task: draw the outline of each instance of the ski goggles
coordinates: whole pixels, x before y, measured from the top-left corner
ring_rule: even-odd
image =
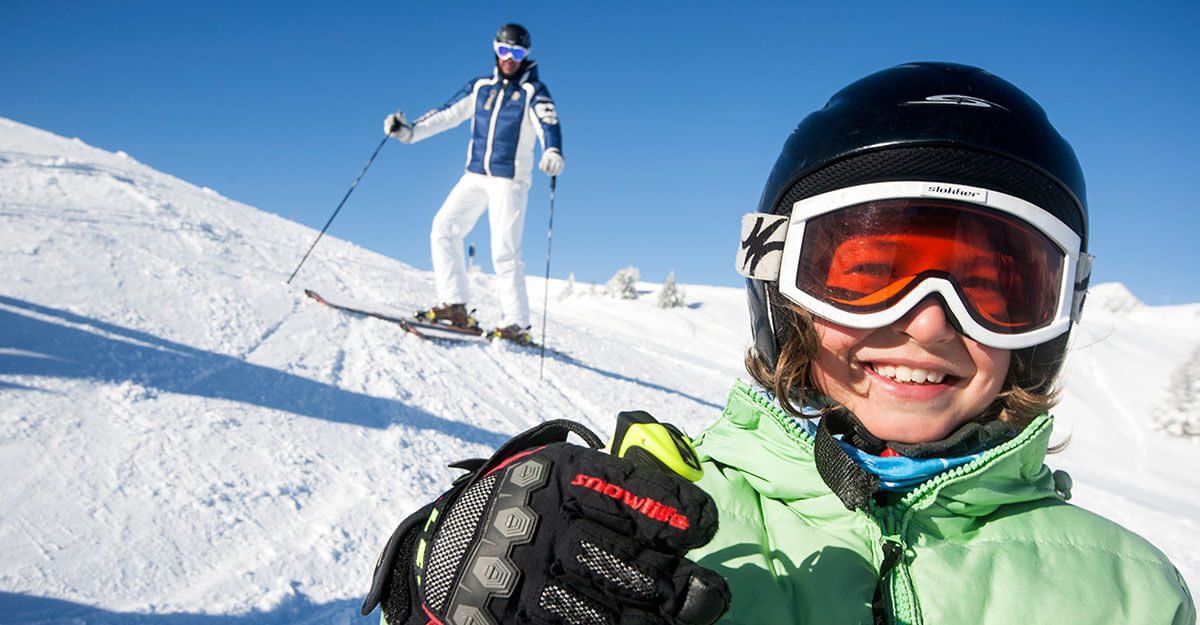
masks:
[[[529,50],[525,47],[494,41],[493,46],[496,56],[501,59],[509,59],[521,61],[528,56]]]
[[[1080,253],[1081,237],[1050,213],[1022,199],[993,190],[946,183],[901,181],[865,184],[833,191],[795,202],[790,215],[752,214],[744,216],[742,239],[737,261],[739,273],[751,279],[777,281],[780,294],[820,317],[843,326],[864,329],[880,328],[894,323],[931,295],[939,295],[958,329],[980,343],[999,349],[1018,349],[1040,344],[1062,335],[1079,316],[1093,257]]]

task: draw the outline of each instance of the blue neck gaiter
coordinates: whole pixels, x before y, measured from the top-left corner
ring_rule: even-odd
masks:
[[[982,452],[954,457],[922,458],[913,458],[900,455],[894,456],[878,456],[865,452],[842,440],[842,435],[835,435],[835,439],[842,448],[859,467],[879,478],[879,490],[895,492],[908,492],[934,477],[946,471],[969,463],[982,456]],[[828,407],[828,402],[823,397],[814,397],[807,400],[800,410],[805,418],[790,417],[799,428],[815,438],[822,410]],[[758,390],[778,405],[778,401],[772,393],[760,387]]]

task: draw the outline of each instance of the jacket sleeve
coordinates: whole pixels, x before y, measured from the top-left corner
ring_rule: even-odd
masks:
[[[555,150],[562,154],[562,143],[561,128],[553,99],[545,85],[538,83],[535,88],[532,98],[532,104],[529,108],[529,114],[532,118],[533,124],[544,151]]]
[[[469,119],[474,108],[476,89],[478,79],[469,82],[443,106],[425,113],[413,122],[413,133],[411,143],[416,142],[457,126]]]
[[[1176,574],[1181,591],[1181,597],[1180,602],[1171,625],[1195,625],[1197,622],[1197,610],[1189,589],[1186,582],[1176,568]]]

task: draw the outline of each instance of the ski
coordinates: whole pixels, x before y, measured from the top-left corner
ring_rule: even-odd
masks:
[[[405,327],[410,333],[427,339],[440,340],[485,342],[489,339],[479,329],[465,329],[443,324],[423,322],[415,319],[405,321]]]
[[[550,347],[543,347],[542,344],[533,341],[525,342],[520,342],[513,340],[503,338],[492,333],[488,333],[487,337],[489,340],[513,346],[520,349],[539,352],[543,350],[547,353],[562,358],[570,359],[570,356],[564,352]]]
[[[328,300],[312,289],[304,289],[306,296],[322,304],[347,313],[370,317],[397,324],[410,333],[421,338],[438,341],[479,342],[498,341],[524,350],[540,351],[544,348],[537,342],[524,343],[501,338],[490,332],[485,332],[478,328],[463,328],[449,325],[399,317],[356,306],[341,304]],[[545,347],[546,353],[562,357],[569,357],[565,353],[553,348]]]
[[[460,328],[443,324],[423,322],[416,319],[407,319],[363,308],[332,302],[311,289],[305,289],[306,296],[322,304],[341,311],[374,318],[397,324],[410,333],[422,338],[436,340],[471,341],[487,341],[488,339],[480,329]]]
[[[478,327],[460,327],[451,325],[432,323],[418,319],[408,319],[391,314],[374,311],[357,306],[351,306],[327,300],[323,296],[311,289],[304,289],[304,294],[313,300],[340,311],[375,318],[399,325],[411,335],[436,341],[479,342],[500,342],[513,347],[531,351],[541,351],[541,344],[535,342],[521,343],[497,336],[492,332],[486,332]],[[562,357],[571,357],[557,349],[546,347],[546,353]]]

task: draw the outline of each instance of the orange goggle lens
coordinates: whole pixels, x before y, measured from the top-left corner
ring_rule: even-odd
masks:
[[[816,216],[806,221],[796,285],[799,289],[848,313],[869,313],[890,308],[925,279],[940,279],[948,281],[975,321],[995,333],[1014,334],[1045,327],[1055,319],[1066,261],[1065,253],[1041,231],[1015,217],[956,202],[902,199],[871,202]]]

